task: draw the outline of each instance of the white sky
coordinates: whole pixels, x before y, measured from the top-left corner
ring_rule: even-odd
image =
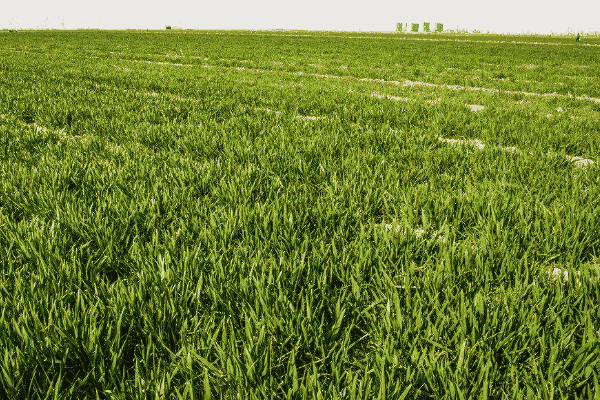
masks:
[[[488,31],[499,33],[555,33],[600,31],[600,0],[563,1],[553,0],[453,0],[273,0],[104,0],[100,1],[82,0],[4,0],[0,12],[0,29],[70,29],[89,28],[112,29],[164,29],[165,25],[177,26],[186,29],[280,29],[367,31],[394,31],[398,22],[430,22],[433,29],[435,21],[443,23],[445,29],[460,29]]]

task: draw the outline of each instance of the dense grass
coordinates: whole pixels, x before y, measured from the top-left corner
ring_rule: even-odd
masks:
[[[600,250],[599,124],[597,46],[582,47],[565,38],[538,38],[527,43],[475,42],[479,38],[435,35],[430,42],[411,35],[312,34],[301,36],[261,32],[22,32],[0,35],[0,258],[1,270],[0,398],[362,398],[594,398],[600,396],[598,351]],[[483,111],[472,112],[465,104],[484,105]],[[410,86],[406,79],[438,86]],[[578,163],[577,156],[595,163]]]

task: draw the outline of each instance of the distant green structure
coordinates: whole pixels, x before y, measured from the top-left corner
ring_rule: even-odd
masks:
[[[409,23],[397,23],[396,26],[398,32],[409,32]],[[429,33],[432,32],[432,24],[428,22],[423,22],[423,32]],[[410,32],[419,32],[420,24],[418,23],[410,23]],[[443,32],[443,23],[435,23],[435,32]]]
[[[397,31],[400,32],[406,32],[407,30],[407,23],[397,23]]]
[[[579,33],[578,33],[576,37],[576,42],[579,42],[581,37]]]

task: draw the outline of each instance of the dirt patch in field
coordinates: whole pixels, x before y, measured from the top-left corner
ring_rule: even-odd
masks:
[[[526,64],[522,65],[516,66],[516,68],[520,68],[535,69],[541,67],[540,65],[530,64]]]

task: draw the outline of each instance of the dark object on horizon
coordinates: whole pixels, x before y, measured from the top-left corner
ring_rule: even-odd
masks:
[[[579,42],[580,41],[580,37],[581,37],[579,33],[578,33],[576,38],[576,42]]]
[[[171,28],[171,26],[166,26],[166,28],[164,29],[170,30]]]

